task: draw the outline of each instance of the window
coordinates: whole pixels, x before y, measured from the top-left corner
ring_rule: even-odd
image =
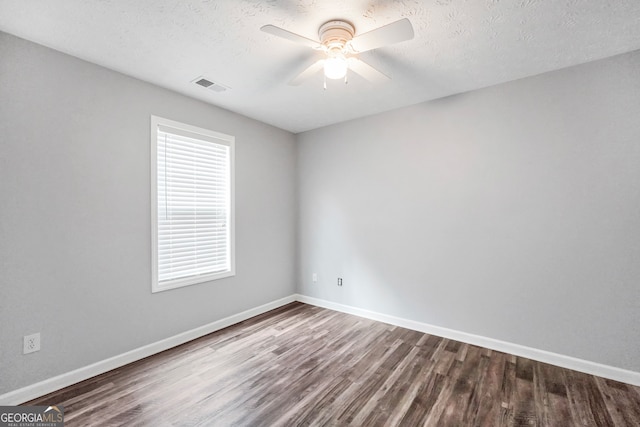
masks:
[[[156,292],[232,276],[235,274],[234,243],[234,137],[161,118],[152,116],[151,121],[152,242],[152,292]]]

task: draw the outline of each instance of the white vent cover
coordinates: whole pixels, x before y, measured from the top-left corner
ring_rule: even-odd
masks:
[[[208,78],[203,76],[199,76],[191,82],[209,90],[220,93],[225,91],[230,88],[223,85],[215,82]]]

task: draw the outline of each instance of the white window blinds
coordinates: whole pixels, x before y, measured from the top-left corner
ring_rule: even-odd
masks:
[[[233,142],[228,136],[188,126],[180,128],[162,123],[156,123],[156,155],[155,252],[156,260],[154,282],[155,290],[164,290],[233,275],[232,260],[232,154]]]

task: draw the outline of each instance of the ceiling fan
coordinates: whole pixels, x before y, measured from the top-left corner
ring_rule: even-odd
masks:
[[[356,36],[354,25],[344,20],[332,20],[325,23],[318,30],[319,41],[313,40],[273,25],[267,25],[260,27],[262,31],[314,49],[323,51],[326,57],[317,61],[304,70],[290,81],[290,85],[296,86],[317,73],[320,69],[324,69],[325,83],[326,90],[326,79],[344,79],[347,83],[347,71],[351,70],[366,79],[375,83],[389,80],[389,77],[368,64],[357,57],[358,54],[392,44],[412,39],[415,35],[409,19],[405,18]]]

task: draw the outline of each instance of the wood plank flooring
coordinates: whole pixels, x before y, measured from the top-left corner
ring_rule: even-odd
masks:
[[[325,426],[640,426],[640,388],[498,352],[300,303],[293,303],[172,349],[66,388],[28,403],[32,405],[64,404],[66,426]]]

